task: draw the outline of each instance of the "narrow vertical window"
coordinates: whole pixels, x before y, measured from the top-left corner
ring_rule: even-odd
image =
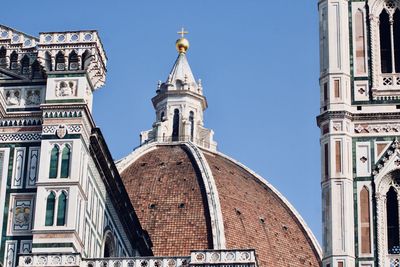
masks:
[[[364,19],[364,15],[362,11],[363,10],[357,10],[355,16],[355,47],[356,69],[356,73],[359,74],[363,74],[366,72],[365,55],[365,40]]]
[[[57,216],[57,221],[56,225],[58,226],[62,226],[65,225],[66,212],[67,206],[67,196],[65,192],[62,192],[58,199]]]
[[[54,222],[55,203],[55,193],[53,192],[51,192],[48,197],[47,200],[46,209],[45,226],[52,226]]]
[[[367,254],[371,253],[371,249],[370,222],[370,206],[369,193],[368,189],[365,187],[361,190],[360,195],[360,213],[361,219],[360,217],[361,225],[361,253]]]
[[[384,73],[392,73],[392,63],[391,42],[391,38],[390,27],[389,16],[385,9],[383,11],[380,16],[380,21],[379,23],[380,33],[381,65],[381,72]]]
[[[78,65],[79,60],[78,56],[75,51],[72,51],[69,55],[69,63],[68,61],[69,66],[69,70],[78,70],[79,68],[79,63]]]
[[[398,214],[399,216],[398,209],[399,209],[398,205],[397,194],[394,189],[395,188],[391,187],[387,194],[387,207],[386,205],[387,211],[387,235],[388,249],[388,253],[391,254],[395,253],[396,248],[398,248],[399,244],[399,221]]]
[[[179,119],[180,115],[179,114],[179,110],[177,109],[174,110],[173,124],[172,141],[178,141],[179,137]]]
[[[394,22],[393,29],[394,51],[395,65],[395,71],[396,73],[400,73],[400,10],[398,9],[397,8],[393,18]]]
[[[6,62],[6,55],[7,51],[3,46],[0,50],[0,65],[2,65],[6,64],[7,60]]]
[[[323,98],[324,102],[327,102],[328,100],[328,83],[325,82],[323,85]]]
[[[21,62],[21,74],[27,74],[29,73],[30,61],[29,57],[25,55],[22,59]]]
[[[43,77],[40,64],[36,59],[33,64],[31,68],[32,68],[32,79],[38,79],[43,78]]]
[[[341,173],[342,171],[342,158],[341,145],[341,141],[335,141],[335,153],[336,169],[336,173]]]
[[[52,151],[51,149],[50,165],[49,178],[55,178],[57,177],[58,169],[59,150],[59,147],[56,145],[54,145]]]
[[[14,70],[18,68],[18,55],[15,51],[11,53],[10,58],[10,69]]]
[[[328,144],[325,144],[324,147],[324,172],[325,178],[327,178],[329,174],[329,153]]]
[[[69,176],[70,165],[71,151],[69,147],[70,146],[65,146],[63,150],[62,149],[61,164],[61,178],[68,178]]]
[[[191,141],[193,141],[194,135],[194,112],[192,111],[190,111],[189,119],[190,125],[190,135]]]

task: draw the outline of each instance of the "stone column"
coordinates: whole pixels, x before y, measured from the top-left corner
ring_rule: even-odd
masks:
[[[386,208],[386,195],[380,193],[376,193],[377,216],[377,235],[378,257],[378,266],[381,267],[385,267],[386,254],[385,249],[386,245],[385,244],[386,237],[385,239],[385,219],[386,211],[385,206]]]

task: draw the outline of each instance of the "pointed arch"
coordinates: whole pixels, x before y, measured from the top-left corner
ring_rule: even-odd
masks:
[[[61,161],[61,178],[68,178],[69,176],[70,166],[71,150],[69,145],[67,145],[63,148],[62,152]]]
[[[115,243],[115,239],[113,234],[111,230],[110,230],[108,226],[107,229],[104,234],[103,249],[103,256],[104,258],[115,257],[116,255]]]
[[[395,250],[399,248],[399,238],[400,240],[399,231],[399,213],[398,198],[396,190],[391,186],[389,190],[386,195],[386,206],[387,228],[387,237],[388,253],[391,254],[395,252]]]
[[[380,46],[381,66],[381,72],[384,73],[392,73],[392,61],[391,40],[390,19],[389,15],[385,9],[383,9],[383,10],[379,17],[380,42]]]
[[[50,162],[49,177],[50,179],[55,178],[57,178],[58,170],[59,151],[59,147],[58,145],[54,145],[51,151]]]
[[[42,68],[38,60],[35,60],[32,64],[31,69],[32,67],[32,79],[39,79],[43,78]]]
[[[56,65],[55,63],[55,70],[57,71],[61,71],[65,70],[65,59],[64,54],[60,51],[59,51],[56,56],[55,61]]]
[[[15,70],[13,69],[18,69],[18,53],[17,55],[16,51],[13,51],[10,56],[10,69]]]
[[[180,118],[180,114],[179,109],[175,109],[174,111],[173,122],[172,141],[178,141],[179,139],[179,130]]]
[[[81,65],[83,70],[86,70],[88,67],[91,61],[91,55],[90,51],[86,50],[82,55],[82,61]]]
[[[64,226],[66,222],[67,201],[67,200],[69,200],[65,191],[64,192],[63,190],[58,199],[57,212],[57,218],[56,225],[59,226]]]
[[[21,74],[27,74],[29,73],[30,61],[29,57],[26,54],[21,60]]]
[[[46,209],[45,222],[45,226],[51,226],[54,224],[54,220],[55,206],[56,196],[54,192],[52,191],[51,191],[47,198]]]
[[[79,61],[78,54],[73,50],[69,55],[69,64],[68,62],[69,66],[69,70],[78,70],[79,68],[79,63],[78,65]]]

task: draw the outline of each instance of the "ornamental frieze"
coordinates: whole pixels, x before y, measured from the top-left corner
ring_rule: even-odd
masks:
[[[400,132],[400,124],[387,123],[385,124],[355,124],[354,128],[354,132],[357,134],[372,133],[395,133]]]

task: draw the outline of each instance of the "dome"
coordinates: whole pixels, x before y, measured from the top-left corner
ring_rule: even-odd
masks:
[[[255,248],[259,266],[321,266],[320,249],[313,235],[302,219],[290,204],[278,191],[262,178],[243,165],[219,152],[201,148],[190,142],[172,142],[165,144],[154,142],[138,148],[131,154],[117,163],[121,176],[143,228],[148,231],[153,244],[154,256],[167,256],[188,255],[192,250],[205,249],[240,249]]]

